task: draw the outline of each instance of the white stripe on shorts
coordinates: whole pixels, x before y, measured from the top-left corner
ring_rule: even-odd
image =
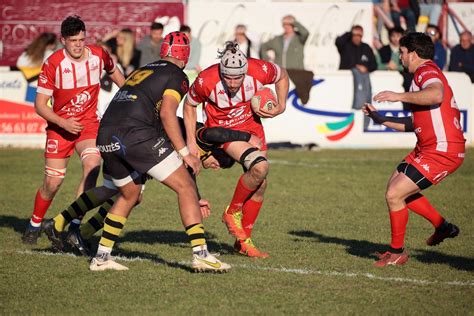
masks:
[[[174,151],[162,161],[146,172],[155,179],[161,182],[163,181],[183,164],[182,160],[176,151]]]

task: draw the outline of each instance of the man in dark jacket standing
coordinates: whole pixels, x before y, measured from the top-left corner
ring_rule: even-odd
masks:
[[[355,109],[360,109],[366,102],[370,103],[371,99],[371,86],[369,73],[377,69],[377,65],[374,53],[369,45],[362,42],[363,28],[359,25],[355,25],[351,27],[351,32],[347,32],[336,39],[336,45],[340,55],[340,64],[339,69],[349,69],[352,71],[354,79],[354,98],[352,107]]]
[[[460,34],[460,43],[453,48],[451,52],[451,58],[449,66],[449,71],[465,72],[470,78],[472,83],[474,83],[474,46],[472,43],[472,35],[470,31],[465,31]]]

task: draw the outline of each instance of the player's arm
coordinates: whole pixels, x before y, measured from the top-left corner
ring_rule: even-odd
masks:
[[[124,85],[125,81],[125,78],[123,74],[119,68],[115,66],[115,70],[111,73],[109,73],[109,76],[114,83],[120,88]]]
[[[374,96],[374,101],[381,102],[397,102],[397,101],[419,105],[424,106],[431,106],[435,104],[440,104],[443,100],[444,95],[444,91],[442,83],[438,82],[433,82],[426,87],[419,91],[413,92],[408,92],[398,93],[390,91],[383,91]]]
[[[83,128],[82,124],[79,123],[77,118],[73,117],[69,118],[70,119],[65,119],[59,116],[48,106],[48,102],[51,97],[48,95],[41,93],[37,93],[35,100],[35,109],[36,113],[50,123],[54,124],[62,128],[68,132],[73,134],[77,134],[81,132]]]
[[[280,78],[275,83],[275,88],[277,97],[278,105],[276,108],[277,112],[273,115],[275,116],[280,114],[284,112],[286,108],[286,103],[288,95],[289,87],[289,77],[287,72],[285,68],[281,68]]]
[[[366,103],[362,108],[362,110],[366,116],[369,116],[375,123],[380,124],[392,129],[403,132],[409,132],[414,131],[414,127],[412,117],[394,117],[384,116],[378,113],[375,108],[370,104]]]
[[[196,133],[197,111],[196,106],[192,105],[186,96],[183,108],[183,116],[186,133],[186,143],[191,154],[198,158],[199,158],[199,152],[198,147],[196,141]]]
[[[163,101],[160,110],[160,117],[164,128],[174,147],[182,157],[184,161],[188,167],[192,168],[195,174],[199,174],[200,164],[200,160],[195,157],[196,156],[191,155],[182,136],[181,130],[177,118],[176,113],[180,100],[179,94],[174,90],[166,90],[163,96]],[[167,91],[171,91],[168,95]]]

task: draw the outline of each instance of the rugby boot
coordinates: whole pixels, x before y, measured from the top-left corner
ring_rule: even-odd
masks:
[[[62,252],[64,249],[64,244],[61,236],[61,232],[57,231],[55,227],[55,223],[54,219],[47,219],[42,222],[41,227],[42,231],[44,231],[48,238],[51,242],[53,249]]]
[[[232,268],[229,264],[222,262],[216,258],[206,250],[200,250],[202,251],[193,252],[192,269],[196,272],[209,272],[222,273],[227,272]]]
[[[77,250],[84,256],[88,257],[90,254],[90,248],[86,241],[85,242],[81,235],[79,230],[69,230],[67,235],[66,238],[67,243]]]
[[[268,252],[263,252],[258,249],[254,244],[251,238],[250,237],[244,240],[236,240],[235,245],[234,243],[234,248],[237,252],[241,254],[249,257],[264,258],[268,258],[269,256]]]
[[[408,260],[408,255],[406,251],[405,250],[401,253],[392,253],[388,251],[384,253],[376,253],[376,257],[377,256],[379,260],[374,263],[375,268],[376,267],[383,267],[391,265],[401,265],[405,264]]]
[[[222,218],[222,222],[226,225],[229,232],[232,235],[238,239],[243,239],[243,240],[247,239],[247,236],[242,226],[242,218],[243,214],[241,210],[235,211],[232,213],[228,213],[228,207],[224,213],[223,212]]]
[[[97,256],[91,260],[89,267],[90,270],[93,271],[116,270],[119,271],[129,270],[128,267],[127,267],[116,262],[113,257],[109,254],[108,255],[98,256]]]
[[[427,239],[426,244],[430,246],[434,246],[439,244],[445,240],[447,238],[454,238],[459,235],[460,231],[460,230],[456,225],[449,223],[447,223],[445,227],[443,227],[444,225],[436,229],[434,233]]]
[[[37,241],[40,236],[41,232],[41,228],[39,227],[36,228],[31,226],[32,225],[28,225],[28,226],[21,238],[23,243],[25,244],[29,244],[34,245],[32,244],[37,244]]]

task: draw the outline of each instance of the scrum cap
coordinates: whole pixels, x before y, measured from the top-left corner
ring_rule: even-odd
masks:
[[[220,70],[221,74],[226,75],[235,76],[246,75],[248,68],[248,62],[246,57],[244,53],[240,51],[237,43],[231,42],[226,42],[225,47],[223,51],[218,51],[219,55],[221,59],[220,64]]]
[[[190,43],[189,39],[185,33],[181,32],[172,32],[166,35],[161,46],[160,55],[161,58],[166,57],[173,57],[179,60],[184,61],[186,65],[189,59],[190,51]]]

